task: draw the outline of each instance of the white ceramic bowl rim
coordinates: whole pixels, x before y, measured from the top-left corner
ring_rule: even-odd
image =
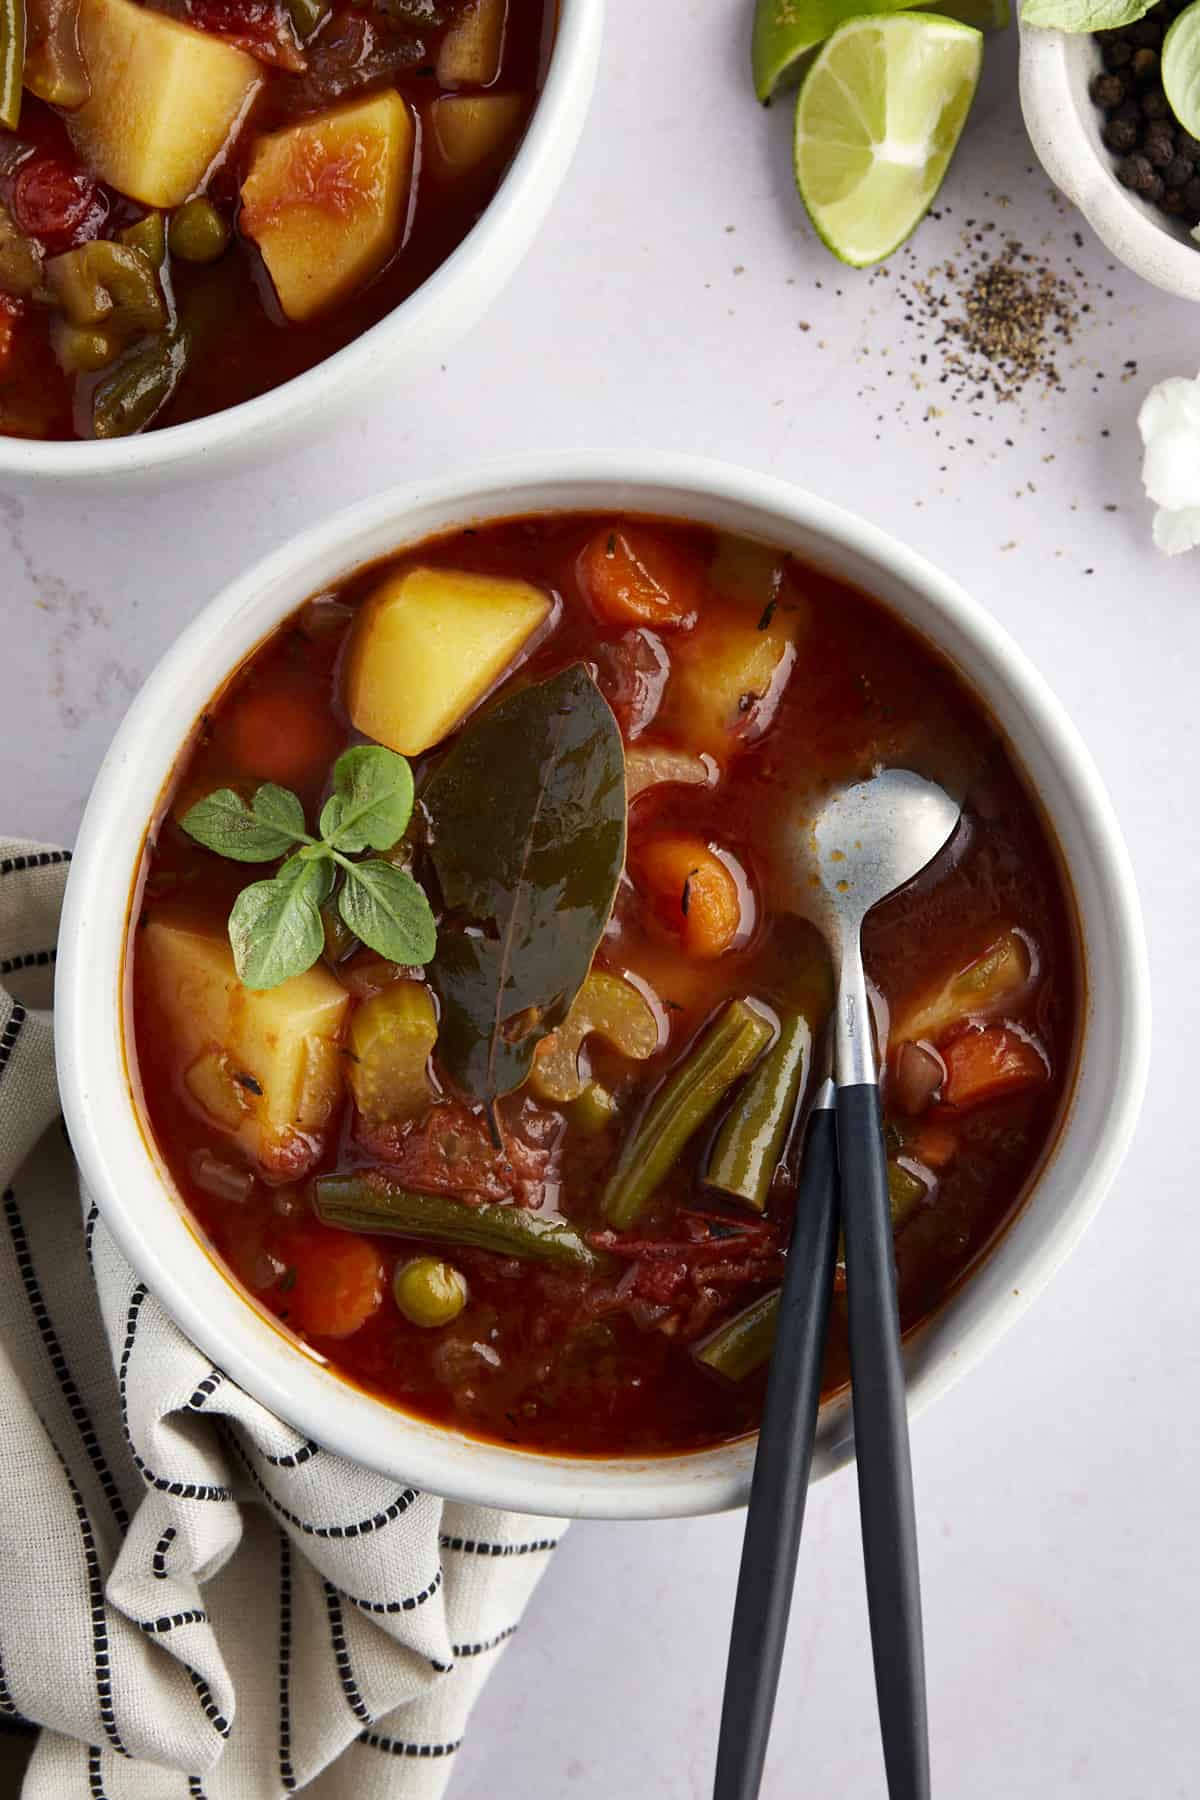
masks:
[[[965,673],[1006,730],[1040,791],[1071,868],[1092,975],[1079,1078],[1059,1142],[1025,1208],[987,1258],[905,1348],[912,1408],[920,1411],[986,1351],[1044,1287],[1096,1211],[1129,1142],[1145,1083],[1149,1040],[1148,974],[1139,908],[1129,861],[1107,797],[1083,744],[1041,678],[1000,626],[954,583],[874,526],[775,479],[683,455],[586,453],[506,462],[479,472],[410,486],[358,505],[287,543],[229,586],[185,630],[136,697],[100,770],[78,839],[60,933],[56,1029],[62,1102],[84,1180],[125,1256],[191,1339],[258,1399],[308,1437],[397,1479],[457,1498],[555,1515],[642,1517],[713,1511],[745,1501],[754,1457],[752,1439],[681,1457],[594,1460],[530,1454],[464,1437],[379,1404],[306,1357],[241,1297],[197,1243],[144,1137],[128,1089],[122,1052],[123,945],[130,884],[146,825],[190,725],[227,674],[304,599],[362,564],[460,524],[524,512],[595,509],[688,515],[795,546],[904,611]],[[851,1457],[852,1441],[844,1402],[823,1409],[813,1474],[824,1475]]]
[[[259,396],[195,420],[109,441],[48,441],[0,436],[0,474],[90,481],[217,460],[236,446],[265,446],[293,424],[344,410],[348,393],[359,393],[378,372],[387,344],[398,336],[435,339],[457,292],[490,279],[495,247],[509,235],[524,243],[523,219],[532,204],[531,193],[547,159],[557,157],[563,173],[579,132],[598,52],[603,0],[558,0],[559,19],[544,82],[526,133],[494,197],[462,241],[419,288],[365,332],[311,368]]]

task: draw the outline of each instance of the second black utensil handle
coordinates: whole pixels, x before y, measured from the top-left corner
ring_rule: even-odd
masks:
[[[863,1545],[876,1684],[890,1800],[930,1800],[930,1778],[925,1673],[916,1528],[887,1167],[878,1087],[863,1084],[838,1088],[837,1109],[842,1224],[845,1243],[853,1412]]]
[[[791,1239],[749,1505],[731,1635],[714,1786],[714,1800],[755,1800],[760,1788],[792,1598],[794,1574],[807,1494],[833,1280],[837,1221],[835,1122],[831,1106],[814,1108],[806,1131]]]

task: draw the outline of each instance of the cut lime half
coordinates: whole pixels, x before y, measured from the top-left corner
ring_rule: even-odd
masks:
[[[865,15],[884,16],[899,10],[913,9],[913,0],[757,0],[752,35],[752,72],[757,98],[766,104],[780,87],[798,82],[813,51],[848,19]],[[988,32],[1004,30],[1010,22],[1010,0],[928,0],[928,10]]]
[[[852,19],[840,27],[818,52],[805,77],[797,102],[794,152],[796,183],[818,234],[842,261],[861,268],[882,261],[912,233],[938,192],[974,97],[982,61],[983,39],[980,31],[934,14],[912,12]]]
[[[1179,124],[1194,137],[1200,134],[1200,0],[1178,15],[1167,31],[1161,52],[1161,74],[1167,100]]]

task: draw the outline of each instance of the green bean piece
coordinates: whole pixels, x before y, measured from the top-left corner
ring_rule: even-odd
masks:
[[[163,334],[125,356],[95,387],[92,406],[92,427],[95,438],[106,439],[134,434],[146,427],[171,397],[186,365],[187,351],[186,341],[182,336]]]
[[[167,312],[155,269],[148,257],[135,247],[109,240],[95,240],[51,259],[46,265],[47,282],[71,323],[82,326],[97,326],[121,332],[125,341],[163,330],[167,322]]]
[[[610,1259],[593,1250],[571,1226],[508,1202],[471,1204],[451,1197],[407,1190],[376,1176],[346,1174],[318,1177],[313,1190],[317,1213],[325,1223],[355,1231],[388,1234],[436,1243],[451,1243],[492,1251],[498,1255],[545,1263],[597,1274],[610,1267]]]
[[[0,205],[0,291],[18,298],[32,298],[42,289],[44,281],[42,254],[39,245],[20,231],[6,208]]]
[[[768,1361],[774,1348],[781,1290],[775,1289],[761,1297],[698,1343],[693,1350],[694,1359],[730,1381],[741,1382]]]
[[[929,1191],[925,1183],[914,1173],[897,1160],[889,1159],[887,1169],[892,1228],[897,1229],[906,1224]]]
[[[304,43],[312,36],[330,12],[330,0],[285,0],[285,6],[300,42]]]
[[[751,1068],[773,1038],[773,1027],[767,1017],[742,1000],[730,1002],[697,1041],[681,1065],[667,1079],[627,1142],[604,1195],[603,1209],[610,1224],[620,1230],[630,1227],[638,1218],[692,1136],[716,1108],[730,1088]]]
[[[780,1035],[759,1064],[721,1129],[709,1161],[706,1176],[708,1185],[762,1213],[766,1210],[772,1181],[781,1159],[804,1084],[812,1048],[812,1034],[807,1019],[799,1012],[782,1015]]]
[[[26,21],[24,0],[0,0],[0,126],[16,131],[20,118],[25,54],[25,33]]]
[[[55,357],[63,371],[68,374],[97,372],[114,362],[121,352],[122,343],[101,327],[77,326],[60,317],[53,317],[50,323],[50,338]]]
[[[155,270],[160,269],[165,261],[167,245],[167,229],[164,214],[157,211],[151,211],[142,218],[124,229],[120,235],[122,243],[140,252]]]
[[[393,1293],[398,1309],[413,1324],[426,1329],[438,1328],[453,1321],[464,1309],[469,1294],[466,1279],[456,1266],[431,1257],[418,1257],[397,1269],[393,1282]]]
[[[168,241],[172,255],[190,263],[205,264],[215,261],[223,254],[230,240],[229,224],[213,203],[205,197],[197,196],[187,201],[173,213],[168,230]]]

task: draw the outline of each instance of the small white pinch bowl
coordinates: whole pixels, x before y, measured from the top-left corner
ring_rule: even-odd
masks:
[[[1159,288],[1185,299],[1200,300],[1200,249],[1185,225],[1164,215],[1117,181],[1115,156],[1102,141],[1103,114],[1087,92],[1092,77],[1102,69],[1101,49],[1091,34],[1073,34],[1020,25],[1019,87],[1022,110],[1031,143],[1046,173],[1068,200],[1074,203],[1117,261]]]
[[[1074,887],[1085,972],[1078,1074],[1056,1142],[1019,1214],[991,1252],[904,1347],[911,1408],[922,1411],[988,1351],[1040,1293],[1082,1235],[1115,1176],[1134,1127],[1146,1079],[1150,1016],[1147,959],[1132,869],[1111,806],[1085,746],[1041,677],[1002,628],[953,581],[870,523],[772,477],[685,456],[640,452],[531,457],[393,491],[323,522],[273,553],[211,601],[167,652],[131,706],[98,775],[78,839],[60,931],[56,1026],[62,1103],[83,1178],[129,1262],[182,1328],[223,1370],[307,1437],[369,1467],[451,1497],[537,1513],[617,1518],[678,1516],[730,1508],[747,1500],[754,1456],[752,1437],[683,1456],[597,1458],[531,1453],[479,1440],[394,1409],[343,1381],[252,1304],[204,1249],[143,1126],[127,1069],[124,1035],[126,927],[146,831],[193,721],[254,648],[304,601],[363,565],[436,535],[498,517],[564,511],[627,511],[690,518],[780,544],[878,597],[947,658],[989,708],[1039,798]],[[852,1430],[845,1399],[822,1409],[813,1474],[824,1477],[853,1456]]]
[[[106,441],[47,442],[0,435],[0,484],[34,493],[52,484],[60,496],[66,483],[90,496],[125,491],[140,493],[201,475],[255,465],[310,442],[354,409],[378,405],[403,392],[403,383],[449,350],[476,324],[507,283],[530,248],[566,176],[584,126],[599,64],[604,22],[604,0],[559,0],[558,22],[542,89],[525,135],[493,199],[470,231],[431,276],[379,322],[323,361],[262,395],[197,420]]]

